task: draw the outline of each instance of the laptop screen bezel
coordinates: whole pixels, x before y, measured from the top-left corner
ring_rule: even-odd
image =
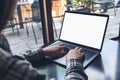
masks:
[[[79,45],[81,46],[90,48],[100,51],[102,50],[103,44],[105,37],[105,35],[108,23],[109,19],[109,15],[104,14],[92,13],[88,13],[75,11],[65,11],[64,14],[62,23],[60,31],[59,40],[60,40],[74,44]],[[97,16],[106,17],[107,19],[104,32],[102,40],[100,49],[97,49],[92,47],[79,44],[72,42],[60,39],[61,34],[64,21],[65,15],[66,13],[70,13],[79,14],[83,14],[88,15]]]

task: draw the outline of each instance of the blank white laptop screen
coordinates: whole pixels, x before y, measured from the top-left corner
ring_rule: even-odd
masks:
[[[64,17],[64,21],[63,21],[61,33],[60,38],[62,40],[64,40],[72,42],[83,45],[94,48],[99,49],[101,48],[102,40],[103,40],[103,36],[104,34],[107,21],[107,17],[98,16],[82,14],[68,13],[66,12]]]

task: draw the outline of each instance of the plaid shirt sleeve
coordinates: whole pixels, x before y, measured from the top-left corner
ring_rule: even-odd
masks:
[[[19,56],[12,56],[7,52],[3,50],[0,48],[0,80],[45,80],[45,75],[41,74],[34,68],[33,68],[29,62],[23,58]]]
[[[24,53],[22,53],[22,56],[28,60],[29,62],[33,63],[39,61],[39,62],[43,62],[43,61],[45,58],[44,53],[42,49],[43,48],[37,48],[33,50],[29,50]]]
[[[66,73],[65,80],[88,80],[87,76],[84,71],[82,61],[81,61],[77,59],[72,59],[69,61],[67,61],[67,68]]]
[[[39,73],[36,69],[32,67],[30,63],[27,61],[31,61],[31,62],[35,60],[42,60],[44,58],[44,54],[42,50],[42,48],[39,48],[32,51],[27,51],[24,55],[20,55],[23,57],[17,56],[13,56],[11,51],[10,48],[9,44],[5,36],[4,35],[0,35],[0,80],[45,80],[45,75]],[[24,59],[26,58],[27,60]]]

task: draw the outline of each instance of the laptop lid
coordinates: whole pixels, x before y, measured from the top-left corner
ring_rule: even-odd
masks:
[[[106,29],[108,22],[109,16],[107,15],[102,14],[86,13],[80,12],[66,11],[64,15],[64,18],[61,29],[59,39],[62,40],[70,42],[77,44],[78,44],[92,48],[96,49],[101,51],[103,43],[103,42],[105,35]]]

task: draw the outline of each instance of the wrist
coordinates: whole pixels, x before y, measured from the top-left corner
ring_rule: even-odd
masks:
[[[83,62],[81,60],[77,59],[72,59],[68,60],[66,64],[67,66],[67,68],[74,66],[83,66]]]
[[[45,57],[45,54],[42,48],[40,48],[40,50],[42,57]]]
[[[48,52],[44,47],[42,50],[45,56],[48,56]]]

